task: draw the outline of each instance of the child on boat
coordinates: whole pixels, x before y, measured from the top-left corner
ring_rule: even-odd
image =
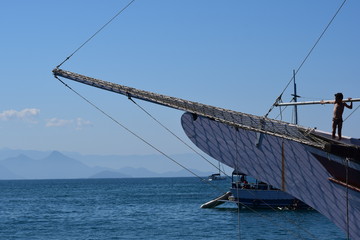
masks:
[[[344,107],[346,107],[350,109],[352,109],[353,105],[352,106],[352,101],[350,105],[346,104],[348,103],[343,102],[343,94],[341,93],[336,93],[335,96],[335,100],[333,114],[332,132],[332,136],[333,140],[335,138],[336,128],[338,128],[338,137],[340,141],[342,137],[341,136],[342,125],[343,121],[342,116],[344,109]],[[348,100],[351,100],[351,98],[348,98]]]

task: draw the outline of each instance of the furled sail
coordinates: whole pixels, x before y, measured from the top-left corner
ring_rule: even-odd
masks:
[[[275,136],[294,141],[321,149],[327,151],[331,151],[333,143],[329,145],[329,141],[318,135],[311,129],[281,121],[259,116],[252,115],[216,107],[182,99],[141,90],[89,77],[79,74],[57,68],[53,70],[54,77],[62,77],[95,87],[124,95],[130,98],[135,98],[143,100],[192,113],[195,118],[197,114],[229,125],[235,127]],[[355,151],[355,155],[360,155],[360,150],[356,148]],[[343,146],[347,148],[353,146],[347,146],[343,144]]]

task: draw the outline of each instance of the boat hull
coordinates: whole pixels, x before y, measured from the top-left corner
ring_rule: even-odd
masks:
[[[235,202],[238,203],[239,207],[261,208],[265,209],[280,208],[288,208],[293,209],[308,208],[308,206],[300,201],[289,194],[285,192],[278,190],[252,190],[232,188],[231,192]]]
[[[200,116],[195,117],[190,113],[185,113],[182,117],[182,126],[186,134],[196,146],[209,155],[219,161],[233,168],[282,190],[305,203],[325,216],[346,232],[348,233],[351,239],[360,239],[360,225],[359,221],[360,211],[360,192],[329,180],[334,177],[314,155],[314,153],[324,155],[325,153],[314,148],[292,141],[269,135],[256,133],[252,131],[237,128]],[[353,163],[352,169],[360,169],[360,166]],[[331,159],[340,158],[329,154],[325,154]]]

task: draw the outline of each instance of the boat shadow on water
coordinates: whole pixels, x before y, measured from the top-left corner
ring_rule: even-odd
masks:
[[[233,207],[229,206],[225,206],[223,207],[212,208],[211,211],[228,212],[232,212],[236,213],[239,212],[247,214],[247,213],[251,214],[258,213],[270,214],[276,212],[294,212],[303,214],[306,213],[312,214],[318,212],[312,208],[304,209],[296,209],[296,210],[288,208],[276,208],[272,209],[266,208],[259,208],[255,209],[243,207],[239,208],[235,206]]]

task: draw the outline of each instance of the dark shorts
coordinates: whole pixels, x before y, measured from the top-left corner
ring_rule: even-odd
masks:
[[[338,125],[342,124],[343,120],[342,118],[333,118],[333,123],[337,125]]]

